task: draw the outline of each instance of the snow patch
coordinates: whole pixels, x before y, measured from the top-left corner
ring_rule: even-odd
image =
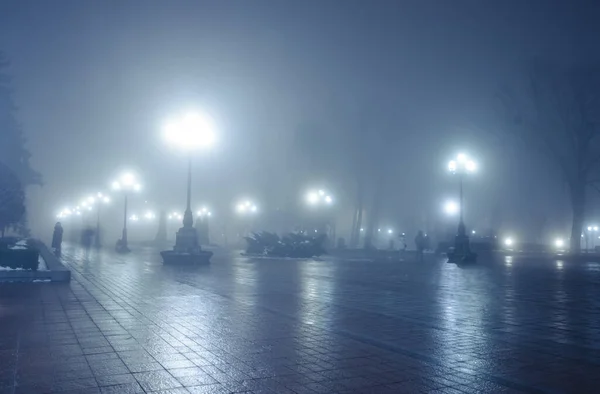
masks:
[[[21,268],[13,268],[2,266],[0,266],[0,271],[22,271],[25,269]]]

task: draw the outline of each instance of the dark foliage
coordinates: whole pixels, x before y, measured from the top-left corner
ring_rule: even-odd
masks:
[[[17,249],[11,249],[16,242],[16,238],[8,237],[0,239],[0,266],[4,267],[8,267],[13,269],[18,268],[37,271],[39,263],[39,250],[36,248],[29,245],[29,244],[25,247]]]
[[[254,233],[249,237],[245,237],[248,245],[246,251],[247,254],[264,255],[274,257],[283,257],[308,258],[326,253],[324,245],[326,238],[324,234],[316,236],[310,236],[303,234],[295,233],[291,233],[279,238],[277,234],[266,232]]]
[[[9,63],[0,51],[0,139],[2,142],[0,145],[0,157],[5,165],[7,165],[15,174],[20,183],[24,186],[41,184],[41,175],[30,167],[29,159],[31,155],[26,147],[26,139],[22,131],[21,126],[16,117],[17,108],[13,100],[13,90],[11,84],[11,78],[3,71],[9,67]]]
[[[18,229],[20,224],[23,223],[25,212],[25,198],[24,191],[21,184],[13,172],[5,165],[0,162],[0,230],[3,236],[5,229],[12,227]]]

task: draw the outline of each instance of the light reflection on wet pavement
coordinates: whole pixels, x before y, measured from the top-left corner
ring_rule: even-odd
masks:
[[[600,391],[600,264],[499,258],[497,262],[464,269],[437,261],[423,263],[268,260],[252,260],[217,250],[210,266],[188,268],[163,266],[155,249],[139,249],[125,257],[108,251],[85,253],[79,248],[66,248],[63,257],[72,270],[72,284],[0,284],[0,394],[60,392],[69,393],[315,393],[588,393]]]

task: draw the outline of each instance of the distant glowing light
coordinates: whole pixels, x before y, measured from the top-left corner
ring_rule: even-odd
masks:
[[[316,190],[309,191],[306,195],[306,200],[309,205],[319,205],[323,204],[330,205],[333,203],[333,197],[324,190],[320,189],[315,191]]]
[[[201,209],[197,211],[197,215],[201,217],[206,216],[211,216],[212,214],[206,207],[202,207]]]
[[[504,240],[504,244],[509,247],[513,245],[514,242],[512,238],[509,237]]]
[[[236,208],[237,212],[241,214],[252,213],[256,213],[258,209],[256,205],[253,202],[249,201],[244,201],[244,202],[237,205]]]
[[[388,229],[388,234],[392,234],[393,232],[393,230],[392,229]]]
[[[364,230],[364,228],[360,228],[360,231],[363,232]]]
[[[134,174],[130,172],[125,172],[117,180],[112,183],[112,188],[115,190],[132,190],[137,191],[141,190],[141,185],[136,182],[136,178]]]
[[[472,230],[472,234],[476,234],[476,231],[474,230]]]
[[[557,238],[554,243],[556,248],[563,248],[564,246],[564,240],[560,238]]]

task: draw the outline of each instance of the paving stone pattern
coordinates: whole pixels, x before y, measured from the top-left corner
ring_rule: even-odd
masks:
[[[600,264],[504,259],[465,270],[439,261],[375,263],[334,261],[249,260],[231,253],[216,252],[211,266],[191,268],[163,266],[155,250],[143,248],[123,257],[108,251],[86,253],[78,248],[66,248],[63,259],[72,270],[71,284],[0,284],[0,394],[45,393],[160,393],[167,394],[242,393],[312,394],[320,393],[600,393]]]

